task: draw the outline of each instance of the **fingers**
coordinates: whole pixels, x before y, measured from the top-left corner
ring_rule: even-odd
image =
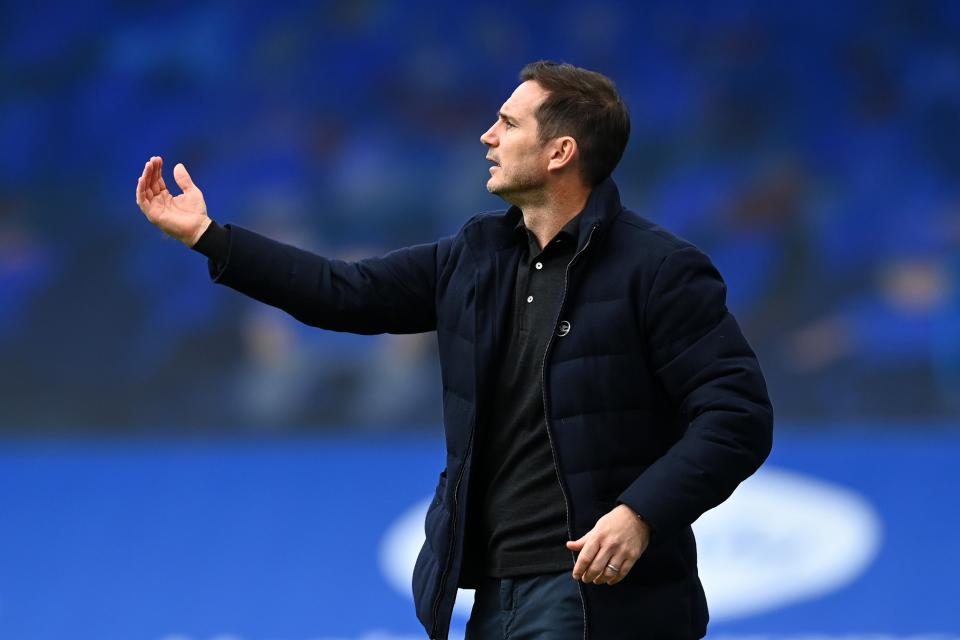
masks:
[[[588,569],[584,572],[583,579],[584,582],[592,582],[595,584],[604,584],[609,577],[612,577],[616,574],[609,570],[607,566],[611,561],[613,554],[612,550],[601,547],[590,564]]]
[[[185,193],[191,189],[196,188],[190,176],[185,167],[182,163],[178,163],[174,168],[174,179],[178,185]]]
[[[136,199],[138,206],[146,213],[151,201],[157,196],[168,192],[162,173],[163,159],[159,156],[152,156],[145,164],[141,175],[137,182]],[[185,192],[188,188],[194,188],[192,181],[181,163],[175,170],[175,176],[180,178],[178,183]],[[178,176],[179,169],[183,170],[183,176]]]
[[[158,156],[153,156],[149,162],[149,169],[150,171],[147,186],[150,197],[157,195],[163,190],[162,186],[162,167],[163,163],[162,158]]]
[[[606,568],[602,577],[604,578],[604,584],[611,585],[615,584],[621,580],[626,575],[623,568],[623,563],[618,563],[615,558],[611,558]]]
[[[608,562],[619,569],[615,573],[608,570],[606,584],[610,585],[614,585],[622,581],[629,573],[635,564],[636,560],[629,557],[622,557],[615,556]]]
[[[594,537],[589,537],[578,554],[573,573],[574,580],[582,580],[587,583],[593,579],[587,580],[586,574],[600,548],[599,544]]]
[[[566,542],[566,545],[569,550],[578,552],[581,551],[585,543],[586,536],[585,536],[575,541],[570,541]]]
[[[628,570],[624,561],[614,561],[615,551],[613,547],[603,547],[593,538],[585,543],[577,558],[573,572],[574,579],[580,580],[585,583],[602,584],[612,584],[622,578]],[[614,571],[607,565],[612,565],[619,570]]]
[[[138,181],[137,188],[137,201],[141,206],[162,190],[162,178],[160,178],[160,169],[162,166],[162,159],[157,156],[153,156],[145,163],[143,171]]]
[[[138,180],[136,191],[136,200],[139,207],[145,210],[150,197],[147,192],[147,188],[151,171],[151,161],[147,161],[144,165],[144,168],[141,175]]]
[[[574,551],[580,550],[573,571],[573,578],[586,583],[614,585],[623,580],[632,568],[637,559],[617,545],[605,546],[601,545],[598,536],[592,536],[588,535],[579,540],[567,542],[567,547]]]
[[[637,560],[628,554],[609,549],[601,548],[594,557],[582,578],[585,583],[591,582],[597,585],[613,585],[619,583],[628,575]]]
[[[587,583],[612,585],[622,581],[631,570],[639,557],[644,551],[649,540],[649,529],[627,505],[620,505],[598,520],[594,528],[578,540],[565,543],[567,548],[573,551],[579,551],[573,572],[573,578]]]
[[[161,156],[152,157],[155,174],[153,182],[153,186],[156,193],[159,193],[167,190],[163,176],[162,168],[163,166],[163,160]]]
[[[611,557],[598,577],[593,582],[594,584],[601,585],[605,584],[609,585],[613,584],[619,576],[619,564],[618,566],[612,557]]]

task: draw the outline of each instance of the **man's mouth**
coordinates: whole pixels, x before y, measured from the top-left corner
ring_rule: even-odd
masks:
[[[498,162],[492,158],[488,157],[486,159],[494,164],[494,166],[500,167],[498,166],[500,166],[499,162]]]

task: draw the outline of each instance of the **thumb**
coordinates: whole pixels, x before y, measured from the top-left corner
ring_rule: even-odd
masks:
[[[182,163],[178,163],[174,168],[173,175],[174,173],[174,178],[179,187],[185,192],[196,187],[185,167]]]
[[[585,536],[579,539],[574,541],[570,541],[566,542],[566,547],[571,550],[576,551],[581,551],[585,543]]]

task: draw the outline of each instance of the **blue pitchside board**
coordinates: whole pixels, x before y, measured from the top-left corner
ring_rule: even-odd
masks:
[[[15,640],[395,640],[422,637],[405,584],[422,535],[421,516],[442,461],[440,439],[317,438],[296,440],[179,440],[6,442],[0,455],[0,638]],[[711,638],[785,639],[960,639],[960,592],[955,581],[960,562],[960,464],[960,437],[925,430],[922,439],[864,429],[853,434],[780,436],[768,465],[725,504],[698,521],[702,574],[712,606]],[[455,617],[461,634],[471,595],[465,592]]]

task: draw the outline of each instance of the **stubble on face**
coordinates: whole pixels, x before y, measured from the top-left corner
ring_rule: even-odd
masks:
[[[508,201],[512,202],[511,196],[516,196],[541,189],[545,182],[544,177],[529,164],[515,160],[506,166],[496,166],[495,174],[490,177],[486,186],[489,193],[499,196]]]

